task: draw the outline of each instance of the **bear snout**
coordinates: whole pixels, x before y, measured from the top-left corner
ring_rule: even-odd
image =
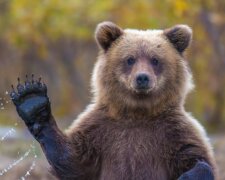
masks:
[[[150,83],[151,83],[149,75],[145,73],[141,73],[137,75],[136,78],[136,84],[135,88],[138,90],[148,90],[150,87]]]

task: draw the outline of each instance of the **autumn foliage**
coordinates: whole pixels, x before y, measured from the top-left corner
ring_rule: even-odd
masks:
[[[0,2],[0,71],[1,79],[0,84],[2,95],[10,86],[11,82],[15,81],[17,76],[23,77],[27,74],[41,75],[48,85],[53,105],[53,109],[59,118],[71,116],[75,117],[78,112],[80,112],[90,99],[89,89],[89,79],[97,54],[97,47],[94,41],[93,35],[96,24],[104,20],[110,20],[124,27],[143,29],[164,28],[180,23],[184,24],[188,24],[192,27],[194,32],[193,41],[191,48],[187,53],[187,58],[193,71],[196,88],[194,92],[189,96],[186,106],[189,111],[193,112],[193,115],[202,121],[210,130],[223,129],[225,124],[225,52],[224,48],[225,36],[225,1],[221,0],[199,0],[195,1],[187,0],[166,0],[162,1],[152,0],[137,0],[139,1],[125,0],[106,1],[98,0],[69,0],[65,1],[59,0],[42,0],[38,1],[18,0],[5,0]],[[6,119],[14,119],[7,111],[1,112],[0,119],[1,123],[6,123]]]

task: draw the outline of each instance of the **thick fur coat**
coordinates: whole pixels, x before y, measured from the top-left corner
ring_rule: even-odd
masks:
[[[184,108],[185,97],[192,88],[192,75],[183,53],[189,45],[192,38],[192,31],[187,25],[180,25],[164,30],[149,30],[143,31],[127,29],[124,30],[111,22],[103,22],[96,27],[96,40],[100,50],[99,56],[93,71],[92,82],[93,97],[92,102],[83,113],[81,113],[71,126],[63,133],[58,129],[50,110],[46,91],[40,101],[31,98],[39,94],[37,90],[28,92],[33,96],[19,95],[20,103],[16,101],[17,95],[13,94],[14,102],[20,115],[24,120],[34,137],[39,141],[54,172],[60,179],[111,180],[171,180],[190,175],[186,172],[192,169],[196,177],[204,171],[196,170],[195,165],[201,162],[206,163],[211,178],[216,177],[216,168],[212,148],[208,140],[204,129]],[[26,110],[26,106],[19,104],[22,102],[26,103],[28,99],[33,109]],[[35,113],[41,107],[41,113]]]

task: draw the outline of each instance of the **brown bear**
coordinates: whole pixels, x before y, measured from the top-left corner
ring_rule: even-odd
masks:
[[[185,97],[192,87],[192,76],[186,60],[183,53],[189,45],[192,38],[192,29],[186,25],[177,25],[171,28],[163,30],[142,30],[123,29],[111,22],[104,22],[97,25],[95,36],[100,49],[100,53],[93,71],[92,81],[93,101],[87,108],[73,123],[64,134],[59,130],[52,115],[46,86],[39,80],[26,81],[25,85],[18,83],[17,88],[18,92],[12,91],[11,96],[19,114],[26,124],[30,131],[41,145],[55,175],[60,179],[99,180],[144,180],[205,179],[211,180],[216,178],[216,168],[211,146],[202,127],[184,108]]]

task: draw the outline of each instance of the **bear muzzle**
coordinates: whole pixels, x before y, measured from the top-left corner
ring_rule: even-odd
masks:
[[[139,93],[146,93],[150,92],[150,90],[154,87],[154,83],[151,78],[147,73],[141,73],[137,75],[135,79],[135,85],[134,87],[136,92]]]

